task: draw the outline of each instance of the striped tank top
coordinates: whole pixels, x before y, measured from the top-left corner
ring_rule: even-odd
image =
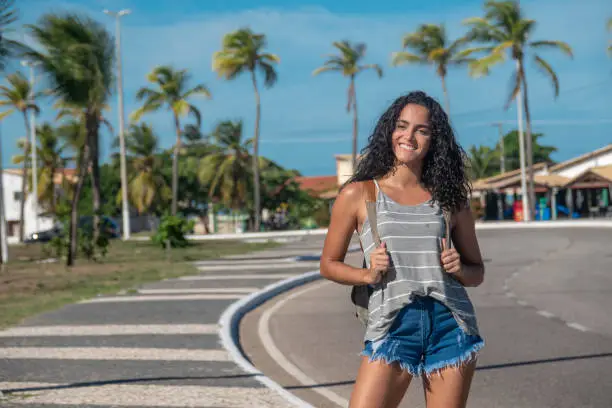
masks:
[[[376,182],[376,206],[378,230],[381,241],[386,243],[387,250],[390,255],[390,267],[379,284],[374,285],[368,307],[368,319],[365,340],[375,341],[384,337],[391,326],[395,317],[402,308],[410,303],[415,296],[429,296],[441,302],[449,308],[458,324],[468,334],[478,334],[478,327],[473,306],[463,285],[449,274],[443,270],[440,259],[441,241],[445,234],[445,222],[441,207],[432,200],[416,205],[402,205],[395,202],[383,192]],[[367,266],[370,267],[370,253],[375,247],[369,221],[367,217],[362,227],[360,238]]]

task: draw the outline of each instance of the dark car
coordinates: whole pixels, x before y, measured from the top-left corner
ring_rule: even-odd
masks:
[[[56,236],[60,236],[63,232],[62,226],[58,224],[51,229],[32,233],[30,236],[25,239],[25,243],[48,242]],[[116,238],[120,237],[120,230],[118,224],[111,218],[106,216],[102,216],[101,221],[101,231],[105,231],[109,238]],[[93,216],[80,216],[77,228],[91,231],[93,224]]]

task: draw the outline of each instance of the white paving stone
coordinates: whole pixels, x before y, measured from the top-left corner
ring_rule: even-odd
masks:
[[[170,361],[230,361],[228,353],[224,350],[165,349],[163,348],[130,348],[108,347],[85,347],[81,348],[69,347],[8,347],[6,348],[0,348],[0,359],[52,359],[75,360],[129,360]]]
[[[152,325],[73,325],[14,327],[0,332],[0,337],[34,337],[57,336],[103,336],[126,335],[139,335],[148,334],[152,335],[203,334],[217,334],[219,329],[217,324],[156,324]]]
[[[5,390],[16,389],[46,387],[50,389],[12,393],[16,398],[11,398],[11,403],[38,406],[45,404],[68,405],[107,405],[117,407],[201,407],[212,406],[222,408],[244,408],[248,407],[267,408],[283,408],[292,406],[275,392],[267,388],[194,386],[141,385],[113,384],[100,386],[52,388],[54,386],[62,387],[70,384],[12,383],[0,383],[0,388]]]

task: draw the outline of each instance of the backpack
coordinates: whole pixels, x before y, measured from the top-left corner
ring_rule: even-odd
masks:
[[[369,299],[374,289],[369,285],[353,285],[351,292],[351,300],[355,307],[355,314],[363,326],[367,326],[369,312],[368,309]],[[377,226],[376,199],[376,186],[373,180],[368,180],[363,182],[365,191],[365,202],[367,214],[372,234],[376,247],[380,246],[381,241]],[[451,219],[451,214],[447,211],[443,209],[443,213],[445,224],[446,250],[449,249],[451,245],[450,233]],[[367,269],[365,254],[362,267]],[[383,281],[385,276],[383,274]]]

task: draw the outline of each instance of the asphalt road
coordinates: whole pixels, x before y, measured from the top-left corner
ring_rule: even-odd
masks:
[[[468,406],[478,408],[542,407],[567,408],[587,407],[612,408],[612,282],[612,231],[587,229],[549,230],[529,230],[479,231],[478,236],[487,267],[484,285],[468,290],[476,308],[479,324],[487,345],[481,355]],[[325,281],[319,281],[295,290],[269,302],[247,316],[242,325],[242,343],[245,350],[258,368],[297,395],[318,407],[335,407],[345,405],[349,399],[358,365],[363,330],[354,316],[349,297],[349,288]],[[401,407],[424,407],[423,392],[419,380],[414,380]],[[360,263],[360,256],[351,256],[351,262]],[[269,336],[265,345],[259,338]],[[269,356],[282,362],[283,368]]]

